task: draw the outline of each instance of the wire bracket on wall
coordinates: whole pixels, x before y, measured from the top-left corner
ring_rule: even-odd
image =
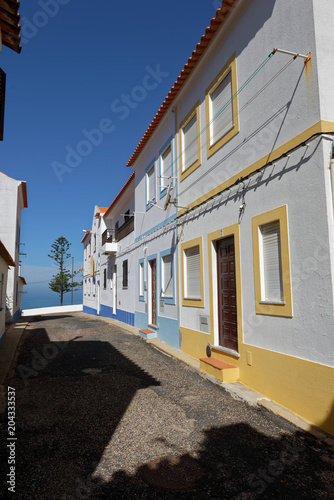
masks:
[[[294,52],[289,51],[277,48],[273,48],[273,53],[279,52],[282,53],[294,56],[294,60],[295,59],[298,57],[299,57],[303,58],[305,63],[311,60],[311,52],[305,55]]]

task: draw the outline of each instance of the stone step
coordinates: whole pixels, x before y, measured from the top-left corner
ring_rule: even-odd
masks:
[[[235,366],[219,360],[215,358],[212,357],[208,358],[200,358],[200,369],[204,372],[208,374],[213,376],[219,380],[223,382],[236,382],[239,378],[239,368]]]
[[[141,329],[143,330],[139,330],[139,335],[146,340],[148,339],[157,338],[157,332],[149,329]]]

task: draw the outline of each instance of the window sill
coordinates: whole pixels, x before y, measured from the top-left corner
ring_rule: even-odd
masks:
[[[284,301],[259,301],[260,304],[267,305],[280,305],[285,306],[286,304],[286,302]]]
[[[229,354],[237,358],[240,358],[240,354],[236,351],[232,349],[226,348],[222,346],[211,346],[212,350],[215,351],[223,352],[227,354]]]

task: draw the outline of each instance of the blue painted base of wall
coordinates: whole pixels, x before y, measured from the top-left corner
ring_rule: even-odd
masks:
[[[5,336],[5,332],[1,335],[0,342],[1,343],[2,342]]]
[[[172,319],[161,316],[158,316],[158,322],[157,337],[163,341],[174,347],[178,349],[180,348],[179,343],[179,325],[177,320]],[[150,328],[148,325],[148,317],[147,313],[143,313],[136,311],[135,314],[135,324],[134,326],[140,330],[143,329]]]
[[[118,309],[116,315],[113,314],[113,310],[111,307],[104,305],[101,304],[100,308],[100,312],[99,316],[104,317],[112,318],[130,325],[134,327],[134,313],[132,313]],[[83,312],[89,314],[93,315],[97,315],[97,310],[84,305],[83,308]]]

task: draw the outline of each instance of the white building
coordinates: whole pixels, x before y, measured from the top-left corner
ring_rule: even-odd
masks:
[[[7,322],[15,321],[20,317],[22,309],[22,287],[25,283],[20,275],[20,242],[21,220],[21,213],[24,208],[27,208],[27,195],[26,182],[13,179],[0,171],[0,238],[9,253],[12,257],[15,263],[15,267],[11,267],[8,273],[8,277],[6,297],[6,306]]]
[[[0,240],[0,343],[3,339],[5,334],[6,312],[6,303],[7,287],[8,271],[9,267],[15,267],[15,263],[6,248]]]

